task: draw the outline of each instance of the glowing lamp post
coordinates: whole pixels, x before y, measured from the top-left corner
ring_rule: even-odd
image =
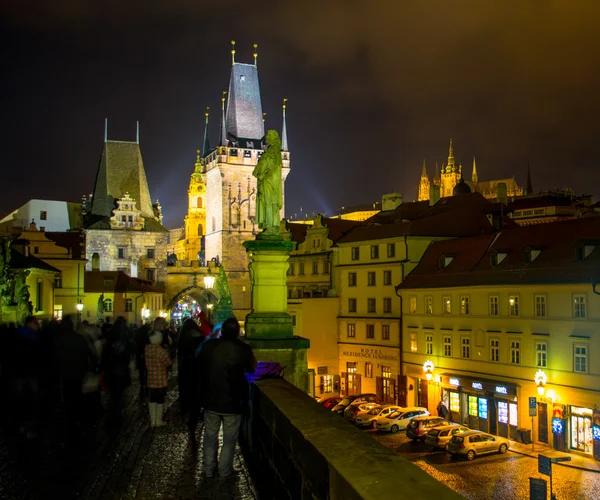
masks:
[[[150,316],[150,310],[147,308],[142,308],[141,313],[142,318],[145,322]]]
[[[204,284],[206,289],[211,290],[213,289],[215,280],[215,277],[211,272],[209,267],[207,274],[204,277]]]
[[[423,365],[423,371],[425,375],[425,378],[429,381],[431,381],[434,369],[434,363],[429,360],[427,360]]]
[[[543,397],[545,393],[545,388],[547,381],[547,377],[545,373],[541,370],[538,370],[535,375],[534,380],[535,383],[537,387],[538,395],[541,397]]]
[[[76,304],[77,316],[77,320],[78,326],[81,322],[81,316],[84,308],[84,304],[80,302]]]

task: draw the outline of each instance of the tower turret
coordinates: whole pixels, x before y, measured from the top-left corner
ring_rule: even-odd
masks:
[[[203,147],[202,156],[205,157],[208,155],[209,149],[210,148],[209,141],[208,129],[209,121],[209,113],[210,107],[208,106],[206,107],[205,116],[205,125],[204,134]]]
[[[449,173],[453,173],[455,170],[455,160],[454,156],[452,139],[450,139],[449,147],[448,156],[446,167],[446,172]]]
[[[282,151],[287,152],[288,150],[287,130],[286,121],[286,116],[287,98],[284,98],[282,107],[283,113],[283,120],[281,140],[281,145]]]
[[[476,163],[476,159],[474,155],[473,159],[472,170],[472,181],[476,186],[478,183],[478,177]]]
[[[418,201],[429,200],[430,196],[430,181],[427,174],[426,167],[426,161],[423,159],[422,172],[419,185],[418,196]]]

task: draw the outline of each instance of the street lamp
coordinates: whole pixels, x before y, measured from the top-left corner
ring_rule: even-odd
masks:
[[[423,365],[423,369],[425,376],[425,377],[429,382],[432,378],[432,376],[434,369],[434,363],[429,360],[427,360]]]
[[[76,304],[77,316],[77,320],[78,326],[81,322],[81,318],[82,312],[84,308],[84,304],[80,302]]]
[[[545,392],[545,388],[547,381],[547,376],[542,370],[538,370],[535,375],[534,380],[537,387],[538,393],[540,397],[544,396]]]
[[[144,321],[148,319],[150,316],[150,310],[147,308],[142,308],[141,312],[142,318]]]
[[[213,289],[215,280],[215,276],[211,273],[210,267],[209,266],[207,273],[204,277],[204,284],[206,289],[211,290]]]

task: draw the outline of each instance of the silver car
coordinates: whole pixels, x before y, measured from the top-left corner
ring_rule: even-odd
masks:
[[[443,425],[445,426],[434,427],[427,432],[425,439],[425,445],[431,446],[435,449],[446,449],[447,444],[455,434],[471,431],[471,429],[461,425],[453,425],[449,426]]]
[[[378,417],[384,417],[389,415],[400,410],[402,407],[387,405],[389,406],[382,406],[374,408],[367,412],[363,412],[359,413],[356,417],[355,424],[359,427],[363,428],[368,427],[376,429],[376,424]]]
[[[466,458],[467,460],[471,460],[477,456],[497,452],[503,454],[509,449],[509,442],[506,438],[489,434],[479,431],[468,431],[470,432],[461,433],[454,435],[450,440],[446,448],[448,453],[453,457],[461,456]]]

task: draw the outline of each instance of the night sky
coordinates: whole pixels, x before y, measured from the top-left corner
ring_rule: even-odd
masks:
[[[599,141],[600,81],[600,2],[594,0],[414,1],[314,0],[272,2],[177,0],[158,2],[135,0],[88,2],[77,0],[5,0],[0,8],[2,47],[2,166],[0,212],[1,217],[33,198],[77,201],[92,191],[103,142],[105,117],[109,118],[109,140],[135,140],[136,119],[141,122],[141,146],[152,197],[161,199],[167,227],[179,227],[186,212],[188,180],[202,139],[205,105],[212,106],[212,144],[217,140],[221,90],[227,90],[230,70],[230,40],[236,39],[237,61],[252,62],[252,43],[259,43],[259,73],[267,128],[281,129],[281,98],[288,97],[288,130],[293,169],[286,182],[286,214],[336,211],[339,207],[380,200],[381,194],[396,189],[408,200],[415,199],[423,158],[431,175],[436,161],[445,163],[449,138],[453,137],[456,160],[463,162],[469,181],[472,157],[476,155],[480,180],[514,176],[524,186],[529,157],[534,191],[571,186],[576,192],[600,195]]]

